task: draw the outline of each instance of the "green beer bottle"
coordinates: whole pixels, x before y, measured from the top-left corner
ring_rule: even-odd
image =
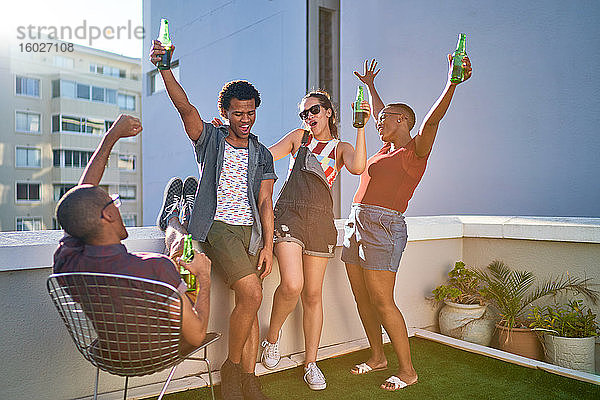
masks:
[[[170,69],[171,58],[173,50],[172,43],[169,36],[168,19],[162,18],[159,33],[157,40],[160,42],[165,49],[166,53],[161,55],[161,59],[157,62],[157,68],[161,70],[166,70]]]
[[[364,100],[363,87],[359,85],[357,91],[356,100],[354,104],[353,123],[353,127],[360,128],[364,127],[365,123],[365,113],[362,109],[361,105],[363,100]]]
[[[184,244],[183,253],[181,257],[184,262],[189,263],[194,257],[194,253],[192,245],[191,233],[184,237]],[[185,268],[180,266],[180,274],[187,285],[189,291],[196,291],[196,277]]]
[[[457,47],[452,56],[452,74],[450,79],[452,83],[460,83],[464,77],[464,73],[462,65],[463,63],[463,59],[466,55],[466,34],[460,32]]]

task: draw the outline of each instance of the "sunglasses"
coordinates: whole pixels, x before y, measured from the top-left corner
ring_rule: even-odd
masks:
[[[112,201],[110,201],[104,205],[104,206],[101,210],[101,216],[102,218],[102,213],[110,204],[114,204],[115,206],[115,207],[119,208],[121,205],[120,195],[118,194],[112,194],[111,196],[110,194],[111,200]]]
[[[321,110],[321,106],[318,104],[316,104],[308,109],[304,110],[298,114],[301,120],[305,120],[308,118],[309,112],[313,115],[317,115],[320,111]]]

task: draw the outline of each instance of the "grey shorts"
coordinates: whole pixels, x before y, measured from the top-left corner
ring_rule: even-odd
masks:
[[[358,265],[365,269],[397,272],[401,258],[407,242],[407,231],[404,217],[401,212],[377,206],[353,203],[350,214],[345,225],[345,232],[341,260],[347,263]]]

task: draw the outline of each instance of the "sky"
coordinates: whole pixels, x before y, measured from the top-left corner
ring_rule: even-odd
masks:
[[[3,42],[8,38],[13,46],[29,42],[41,42],[37,39],[38,27],[42,33],[50,33],[54,27],[60,36],[61,29],[66,36],[70,28],[72,36],[63,40],[120,54],[131,57],[142,58],[142,0],[104,0],[100,2],[87,0],[41,1],[43,0],[23,0],[7,2],[3,7],[3,15],[11,17],[0,25]]]

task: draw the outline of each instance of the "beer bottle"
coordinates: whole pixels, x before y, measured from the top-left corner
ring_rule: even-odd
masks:
[[[353,127],[360,128],[364,127],[365,123],[365,113],[362,109],[362,102],[364,99],[363,91],[363,87],[359,85],[357,91],[356,100],[354,104],[353,121]]]
[[[171,58],[173,50],[172,43],[169,36],[168,20],[162,17],[161,21],[159,33],[157,40],[160,42],[165,49],[165,54],[161,54],[160,59],[157,64],[157,68],[161,70],[166,70],[170,69]]]
[[[460,83],[464,78],[464,73],[462,65],[463,63],[463,59],[466,55],[466,34],[460,32],[457,47],[452,56],[452,70],[451,79],[450,79],[452,83]]]
[[[184,244],[183,253],[181,258],[184,262],[189,263],[194,257],[194,253],[192,245],[191,233],[184,237]],[[196,277],[185,268],[182,265],[180,268],[180,274],[186,283],[188,287],[187,291],[195,291],[196,287]]]

